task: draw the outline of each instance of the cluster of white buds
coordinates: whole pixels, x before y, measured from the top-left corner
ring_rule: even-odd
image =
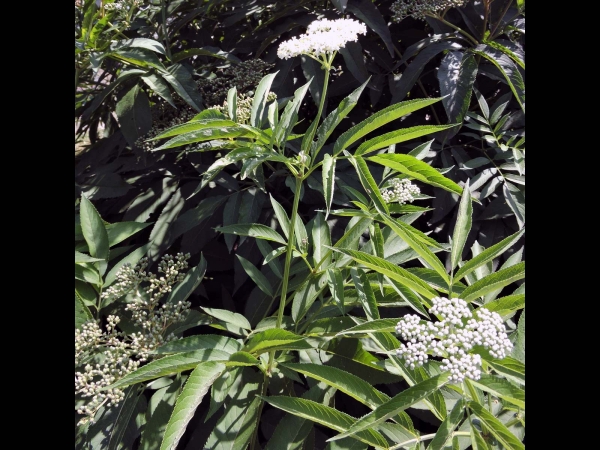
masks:
[[[453,7],[461,7],[470,1],[468,0],[399,0],[391,5],[390,9],[393,14],[393,20],[399,22],[409,16],[423,21],[427,15],[434,14],[438,12],[442,12]]]
[[[281,43],[278,48],[278,57],[284,59],[295,57],[304,54],[318,57],[323,54],[330,54],[338,51],[345,46],[347,42],[358,40],[358,34],[366,34],[366,26],[358,21],[351,19],[341,19],[333,20],[323,19],[314,21],[307,27],[307,32],[299,37],[294,37]]]
[[[174,284],[183,280],[184,276],[183,271],[188,268],[189,254],[178,253],[175,257],[166,254],[159,263],[158,271],[165,275],[160,277],[144,271],[148,263],[146,259],[142,260],[133,268],[129,265],[122,267],[117,274],[117,283],[114,288],[106,297],[119,297],[135,289],[134,300],[126,306],[126,310],[131,311],[134,324],[143,330],[130,334],[119,331],[117,327],[120,321],[117,315],[108,315],[104,332],[96,321],[85,322],[81,328],[75,330],[75,364],[80,370],[75,372],[75,393],[86,399],[86,403],[78,408],[77,412],[84,416],[79,423],[81,424],[92,421],[99,408],[105,404],[110,407],[123,399],[124,393],[119,389],[104,389],[119,379],[132,372],[149,359],[151,352],[161,345],[177,338],[173,333],[165,335],[169,326],[185,319],[191,305],[189,301],[159,304],[159,300],[171,291]],[[145,289],[140,289],[141,281],[149,281],[149,286]]]
[[[237,95],[236,104],[236,123],[246,124],[250,121],[253,97],[243,93]],[[225,100],[222,105],[211,106],[209,109],[214,109],[229,117],[228,106],[228,102]],[[277,99],[277,95],[273,92],[269,92],[266,99],[266,103],[269,103]]]
[[[461,382],[465,377],[476,380],[481,376],[481,358],[478,353],[468,353],[477,346],[484,347],[494,358],[503,359],[512,349],[512,344],[508,338],[502,319],[498,314],[481,307],[471,312],[466,302],[458,298],[450,299],[437,297],[432,299],[433,306],[428,311],[442,318],[437,322],[426,321],[415,315],[406,315],[397,323],[396,330],[405,343],[396,352],[412,370],[428,361],[429,355],[443,358],[441,369],[451,372],[450,381]]]
[[[381,194],[383,198],[387,203],[396,202],[403,204],[414,201],[416,195],[420,194],[420,189],[409,180],[405,178],[403,179],[396,178],[392,180],[392,184],[391,189],[382,190]]]

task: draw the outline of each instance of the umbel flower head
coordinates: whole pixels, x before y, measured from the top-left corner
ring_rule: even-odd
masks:
[[[294,57],[303,54],[317,58],[324,54],[331,54],[336,52],[345,46],[347,42],[358,40],[358,34],[366,34],[366,26],[356,20],[350,19],[340,19],[334,20],[322,19],[312,22],[307,28],[307,32],[299,37],[294,37],[281,43],[277,53],[280,58],[285,59]]]
[[[414,201],[415,197],[413,196],[420,194],[420,189],[409,180],[396,178],[392,180],[392,185],[390,190],[382,190],[381,194],[383,198],[387,203],[396,202],[403,204]]]
[[[407,365],[412,369],[423,365],[431,355],[443,358],[441,369],[451,373],[450,380],[454,382],[462,382],[466,377],[477,381],[481,375],[481,358],[478,353],[468,353],[477,346],[485,348],[494,358],[503,359],[512,349],[512,344],[508,338],[502,319],[498,314],[482,307],[471,312],[464,300],[457,298],[450,299],[437,297],[432,299],[433,306],[429,309],[430,313],[437,315],[443,319],[435,323],[423,320],[415,315],[406,315],[397,324],[396,331],[406,343],[397,350],[397,354],[405,360]]]

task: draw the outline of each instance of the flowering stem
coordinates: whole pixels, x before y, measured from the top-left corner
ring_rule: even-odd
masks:
[[[323,88],[317,115],[314,122],[315,124],[314,128],[309,128],[309,139],[307,140],[309,148],[303,150],[308,154],[310,153],[310,146],[312,146],[313,141],[322,113],[327,93],[328,84],[332,62],[337,52],[333,52],[329,57],[325,56],[325,61],[320,61],[325,68],[325,72]],[[318,152],[311,156],[313,161],[314,160]]]

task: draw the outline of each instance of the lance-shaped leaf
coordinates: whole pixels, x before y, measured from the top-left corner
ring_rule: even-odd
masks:
[[[505,316],[525,307],[525,294],[514,294],[508,296],[502,297],[485,304],[484,307],[492,312],[497,312],[501,316]]]
[[[490,292],[499,289],[525,277],[525,262],[522,262],[490,274],[472,284],[461,293],[461,297],[466,301],[469,302]]]
[[[184,145],[218,139],[254,136],[254,133],[245,127],[237,125],[235,126],[226,126],[202,129],[179,135],[169,140],[160,146],[153,149],[153,151],[163,150],[182,146]]]
[[[298,112],[304,98],[308,90],[311,80],[309,80],[306,84],[300,87],[295,91],[293,99],[287,104],[273,133],[275,137],[275,142],[279,145],[285,144],[286,141],[296,123],[298,116]],[[309,145],[304,142],[307,137],[310,133],[306,133],[301,146],[303,150],[308,151]],[[314,123],[310,125],[317,126]]]
[[[262,78],[257,87],[254,96],[251,110],[250,123],[252,126],[260,128],[260,123],[265,109],[267,96],[274,79],[278,72],[271,74],[269,74]]]
[[[386,133],[366,141],[361,144],[354,153],[355,156],[363,155],[383,148],[419,137],[445,130],[457,126],[457,124],[450,124],[448,125],[427,125],[411,127],[398,130]]]
[[[524,444],[496,417],[477,402],[469,401],[468,406],[480,419],[489,431],[499,442],[504,448],[514,450],[524,450],[525,448]]]
[[[220,309],[210,308],[201,307],[201,309],[210,315],[218,319],[236,326],[244,329],[251,330],[252,328],[250,324],[246,318],[242,314],[232,312],[224,309]]]
[[[327,273],[323,273],[319,275],[313,275],[305,282],[303,286],[298,289],[295,294],[292,303],[291,311],[292,317],[295,323],[299,322],[303,318],[318,296],[324,289],[327,284]]]
[[[267,352],[267,351],[289,349],[294,350],[312,348],[304,339],[303,337],[286,330],[280,329],[270,329],[253,334],[242,350],[253,354],[259,354]]]
[[[500,360],[492,358],[486,354],[482,354],[482,357],[488,365],[494,369],[497,372],[503,375],[507,378],[521,385],[525,385],[525,365],[521,362],[513,358],[508,356]]]
[[[175,449],[184,433],[189,422],[192,418],[197,408],[215,380],[224,372],[226,367],[224,364],[213,362],[204,362],[197,365],[190,375],[181,393],[178,398],[174,409],[166,428],[160,450],[170,450]]]
[[[101,276],[105,273],[107,266],[107,262],[109,254],[109,245],[108,234],[103,221],[98,212],[91,202],[82,194],[80,206],[80,221],[83,235],[85,240],[88,245],[89,251],[91,256],[103,260],[102,262],[98,262],[97,265]]]
[[[153,141],[163,139],[169,137],[178,136],[196,131],[212,128],[239,126],[238,124],[230,119],[222,118],[204,118],[202,119],[193,119],[183,124],[172,127],[148,141]]]
[[[344,306],[344,280],[340,269],[336,268],[328,268],[327,271],[327,280],[331,296],[342,313],[345,311]]]
[[[227,105],[228,111],[227,109],[228,114],[232,121],[237,122],[237,88],[238,87],[234,86],[228,90],[227,97]]]
[[[181,372],[195,368],[199,363],[207,361],[227,361],[230,355],[224,351],[212,349],[203,349],[185,353],[177,354],[165,357],[151,362],[130,373],[106,388],[106,389],[115,388],[120,388],[165,376]]]
[[[153,353],[160,354],[171,354],[187,352],[203,349],[214,349],[223,351],[232,354],[240,350],[243,346],[236,340],[229,337],[217,335],[193,335],[164,344],[157,348]]]
[[[334,190],[335,186],[335,167],[336,159],[332,157],[328,154],[324,154],[322,169],[323,193],[324,197],[326,206],[326,211],[325,220],[328,217],[333,199]]]
[[[330,256],[333,251],[337,248],[346,247],[351,247],[357,243],[360,237],[366,228],[368,228],[372,220],[370,217],[364,217],[359,219],[352,225],[348,228],[343,236],[334,244],[333,248],[329,247],[328,246],[329,250],[325,254],[322,259],[315,267],[315,269],[323,264],[324,260]],[[341,265],[339,260],[336,264],[338,267]]]
[[[273,289],[269,281],[264,274],[261,273],[260,270],[249,261],[238,254],[236,255],[242,266],[245,271],[261,290],[269,296],[274,297]]]
[[[462,123],[463,119],[469,108],[473,86],[478,70],[478,66],[474,56],[469,53],[465,54],[459,51],[447,53],[442,60],[437,74],[440,84],[440,92],[443,97],[442,101],[449,121],[455,123]]]
[[[461,259],[465,243],[472,226],[472,205],[469,185],[469,181],[468,179],[463,189],[463,194],[459,206],[456,222],[454,228],[452,239],[451,256],[451,270],[455,269]]]
[[[358,420],[344,432],[328,440],[329,441],[339,440],[343,438],[373,427],[382,422],[390,418],[440,389],[447,381],[449,376],[448,371],[414,385],[403,391]]]
[[[394,104],[370,116],[366,119],[351,128],[345,132],[337,139],[333,149],[333,154],[336,155],[367,134],[390,122],[410,113],[428,106],[441,100],[440,97],[435,99],[416,99]]]
[[[378,186],[370,172],[366,163],[362,157],[357,157],[348,159],[354,166],[357,172],[359,179],[365,190],[373,201],[378,211],[382,213],[390,213],[387,204],[382,196]]]
[[[286,242],[281,235],[271,228],[261,224],[241,224],[237,224],[220,227],[216,227],[215,230],[224,233],[229,233],[237,235],[253,237],[277,242],[285,246]]]
[[[405,225],[400,221],[396,221],[387,215],[381,214],[384,221],[391,229],[426,261],[442,278],[449,285],[450,280],[444,266],[437,256],[425,245],[422,242],[422,237],[412,233],[410,228],[402,226]]]
[[[280,203],[275,200],[271,194],[269,194],[272,206],[276,216],[279,224],[286,238],[289,237],[289,232],[290,220],[285,210]]]
[[[409,272],[402,268],[393,264],[382,258],[376,257],[360,251],[331,247],[331,249],[349,256],[356,261],[379,273],[381,273],[420,293],[428,298],[437,296],[437,293],[424,282]]]
[[[452,438],[454,431],[464,417],[464,411],[466,404],[465,399],[460,398],[456,403],[449,415],[447,415],[426,450],[442,450]]]
[[[197,111],[201,111],[202,97],[197,90],[197,86],[189,70],[181,64],[172,64],[167,70],[159,70],[160,75],[169,83],[181,98],[182,98]]]
[[[432,307],[429,298],[425,299],[423,298],[417,293],[403,285],[388,277],[384,276],[385,281],[387,281],[398,294],[404,300],[414,309],[425,317],[429,319],[429,315],[424,307],[424,305],[428,308]]]
[[[149,74],[141,77],[148,87],[149,87],[157,94],[175,108],[177,107],[173,99],[168,85],[161,77],[156,74]]]
[[[76,294],[75,297],[75,328],[80,328],[83,323],[93,320],[93,317],[87,306],[83,302]]]
[[[369,81],[370,77],[369,79],[356,89],[348,96],[341,101],[338,107],[329,114],[323,121],[316,131],[316,135],[317,141],[311,145],[311,156],[314,157],[324,145],[331,134],[344,117],[346,117],[356,105],[361,94]]]
[[[491,261],[502,254],[518,241],[525,231],[525,227],[504,239],[500,242],[486,249],[464,264],[456,273],[454,278],[456,282],[474,270]]]
[[[403,154],[382,154],[365,158],[371,161],[384,165],[414,178],[425,183],[444,189],[455,194],[462,195],[462,188],[457,184],[451,180],[445,177],[438,171],[426,163],[412,156]]]
[[[348,329],[338,332],[336,336],[350,335],[357,334],[364,334],[374,332],[396,332],[396,326],[400,319],[391,318],[393,319],[379,319],[366,321],[365,323],[360,324]]]
[[[272,396],[270,397],[260,397],[266,402],[279,409],[312,421],[337,431],[344,431],[357,420],[346,414],[335,409],[310,400],[295,398],[284,396]],[[388,447],[388,441],[379,433],[372,430],[367,430],[356,433],[353,437],[359,440],[375,447]]]
[[[482,390],[488,392],[497,397],[501,398],[506,401],[513,404],[522,409],[525,409],[525,392],[505,379],[492,375],[482,374],[479,380],[469,380],[470,383]]]
[[[311,230],[313,253],[313,261],[315,265],[321,260],[327,250],[326,247],[331,245],[331,239],[329,227],[325,219],[325,217],[321,212],[317,212],[313,219],[308,223],[307,227]],[[324,260],[323,264],[326,268],[331,264],[331,258],[329,257]]]
[[[365,272],[361,268],[352,267],[350,271],[356,289],[358,294],[358,298],[369,321],[376,320],[380,318],[379,312],[377,308],[377,303],[375,296]]]

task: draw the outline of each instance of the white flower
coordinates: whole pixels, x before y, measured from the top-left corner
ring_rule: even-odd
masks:
[[[304,54],[318,57],[324,54],[330,54],[336,52],[345,46],[347,42],[358,40],[358,34],[366,34],[366,26],[358,21],[351,19],[341,19],[333,20],[323,19],[312,22],[307,29],[307,33],[298,37],[294,37],[281,43],[278,49],[278,57],[285,59],[297,56]]]
[[[396,178],[392,180],[392,190],[386,190],[380,191],[385,203],[396,202],[403,204],[414,201],[414,196],[420,194],[420,189],[409,180]]]
[[[433,306],[428,311],[442,318],[436,323],[422,320],[416,315],[406,315],[397,324],[396,331],[406,343],[401,345],[397,352],[411,369],[421,365],[428,360],[428,354],[443,358],[442,370],[449,371],[451,382],[460,382],[467,378],[478,380],[481,374],[481,356],[475,353],[468,353],[476,346],[484,347],[494,358],[503,359],[512,349],[512,344],[508,338],[502,319],[498,314],[481,307],[471,312],[466,302],[458,298],[449,299],[437,297],[432,299]]]

